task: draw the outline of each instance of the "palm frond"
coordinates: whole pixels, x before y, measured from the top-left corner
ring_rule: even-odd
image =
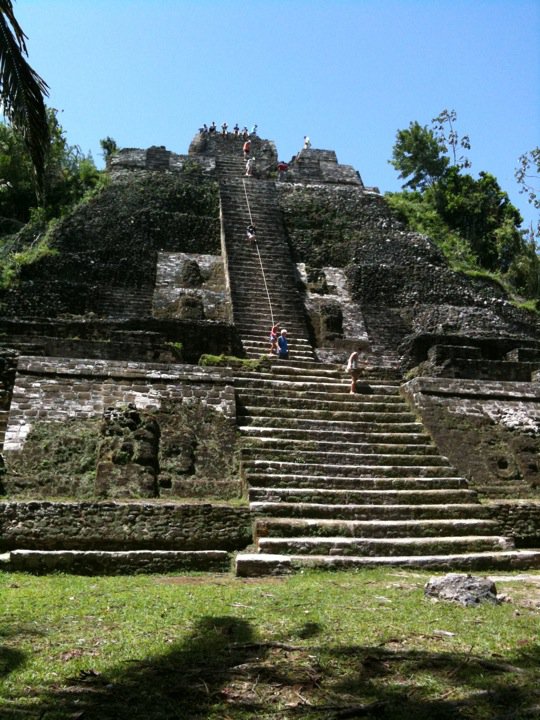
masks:
[[[44,96],[48,95],[48,87],[44,80],[33,70],[24,57],[26,53],[25,36],[13,13],[11,0],[0,0],[0,96],[3,106],[3,113],[22,134],[24,141],[28,148],[34,166],[38,188],[42,189],[46,153],[49,143],[49,130],[44,100]]]

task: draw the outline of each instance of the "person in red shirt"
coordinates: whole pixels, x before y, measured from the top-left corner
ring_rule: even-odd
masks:
[[[283,181],[285,179],[286,173],[288,169],[288,164],[282,161],[280,161],[277,166],[278,174],[278,179],[279,181]]]

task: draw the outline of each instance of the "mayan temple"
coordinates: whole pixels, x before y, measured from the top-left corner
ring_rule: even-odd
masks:
[[[0,557],[6,570],[114,573],[196,570],[234,572],[242,576],[291,573],[304,567],[351,568],[390,565],[446,570],[540,568],[540,323],[536,314],[515,308],[499,285],[452,271],[438,247],[427,237],[411,232],[353,166],[341,164],[334,151],[305,147],[278,171],[279,156],[275,143],[252,134],[248,169],[241,135],[198,132],[185,155],[159,147],[120,150],[108,160],[106,187],[55,225],[51,244],[55,250],[22,270],[18,286],[0,293],[0,440]],[[271,353],[269,335],[274,325],[287,332],[288,358]],[[352,391],[346,359],[360,347],[365,362]]]

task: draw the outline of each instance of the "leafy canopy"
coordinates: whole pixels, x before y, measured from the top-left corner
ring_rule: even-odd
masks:
[[[468,157],[460,152],[470,150],[470,141],[467,135],[460,136],[456,129],[457,116],[454,110],[443,110],[432,122],[432,127],[422,126],[416,121],[410,123],[408,128],[397,132],[391,163],[399,172],[399,177],[404,180],[403,192],[387,195],[390,203],[413,229],[428,235],[439,245],[456,269],[484,270],[501,275],[515,290],[531,298],[540,298],[540,260],[533,237],[527,238],[520,228],[522,221],[520,213],[500,187],[496,178],[488,172],[480,172],[477,179],[463,170],[471,165]],[[534,184],[540,178],[540,148],[521,156],[516,177],[534,205],[540,207]]]
[[[23,141],[29,153],[35,173],[36,186],[39,195],[43,188],[45,157],[49,141],[49,126],[47,121],[44,98],[48,93],[48,87],[44,80],[34,71],[25,59],[27,52],[25,40],[26,36],[15,18],[11,0],[0,0],[0,96],[3,114],[20,133]]]

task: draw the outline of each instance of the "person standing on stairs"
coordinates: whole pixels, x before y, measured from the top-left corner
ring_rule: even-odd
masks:
[[[281,359],[288,359],[289,355],[289,351],[287,335],[287,329],[282,329],[280,335],[278,339],[278,357]]]
[[[286,177],[286,174],[288,169],[288,165],[286,162],[280,161],[277,166],[278,176],[278,181],[284,181]]]
[[[278,353],[278,335],[280,323],[276,323],[272,326],[269,337],[270,344],[269,357],[270,357]]]
[[[243,147],[243,155],[245,160],[248,160],[250,156],[251,146],[251,142],[249,139],[244,142]]]
[[[346,371],[350,373],[351,377],[350,393],[354,395],[357,391],[357,382],[366,366],[367,361],[366,361],[364,349],[363,347],[359,347],[349,356],[346,368]]]
[[[246,169],[245,176],[249,176],[251,177],[253,173],[253,168],[255,161],[254,157],[249,157],[246,163]]]
[[[256,242],[256,230],[255,225],[251,224],[247,226],[246,233],[246,237],[248,241],[253,246]]]

